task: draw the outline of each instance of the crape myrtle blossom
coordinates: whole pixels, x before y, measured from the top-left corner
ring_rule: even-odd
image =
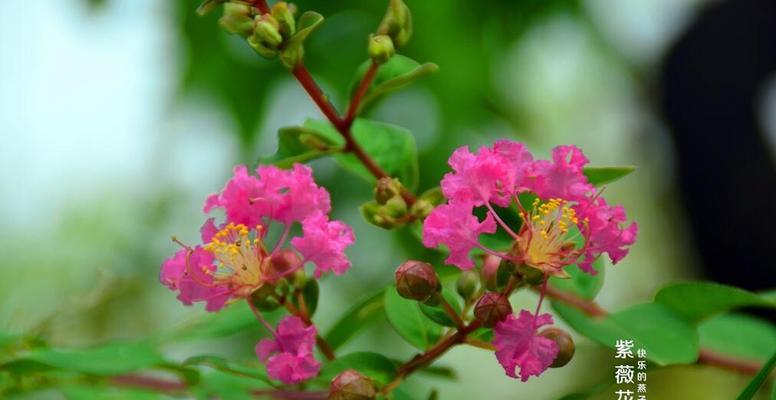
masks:
[[[213,218],[207,219],[201,230],[202,244],[193,247],[185,246],[161,265],[160,281],[169,288],[179,292],[178,299],[187,305],[197,302],[205,302],[207,311],[217,311],[230,301],[248,297],[265,283],[271,284],[302,267],[307,262],[314,264],[316,277],[329,270],[338,275],[344,273],[351,265],[343,251],[355,241],[351,228],[342,222],[329,220],[330,200],[328,192],[314,183],[311,168],[296,163],[291,170],[285,170],[272,166],[259,166],[254,177],[245,166],[238,166],[222,191],[207,198],[204,208],[205,214],[218,207],[225,211],[225,221],[217,226]],[[272,223],[282,225],[282,232],[276,244],[268,249],[265,239]],[[288,237],[294,223],[301,223],[303,235],[289,241]]]
[[[306,326],[300,318],[293,316],[287,316],[279,323],[276,331],[270,331],[274,337],[263,339],[256,344],[255,351],[259,359],[266,364],[268,374],[271,378],[279,380],[286,384],[295,384],[304,381],[317,375],[321,367],[320,363],[313,357],[313,349],[315,345],[317,332],[315,326]]]
[[[628,254],[628,247],[635,242],[638,227],[634,222],[626,226],[627,218],[623,206],[610,206],[584,174],[583,168],[589,161],[576,146],[559,146],[552,150],[552,160],[535,160],[522,143],[503,140],[472,154],[467,147],[458,148],[448,160],[453,171],[445,175],[440,185],[448,203],[435,208],[423,223],[423,244],[431,249],[443,244],[450,252],[446,262],[467,271],[475,266],[470,251],[478,249],[488,254],[487,259],[500,260],[541,271],[544,277],[539,304],[534,313],[522,309],[517,317],[509,315],[494,326],[494,344],[497,359],[509,376],[515,377],[519,367],[521,381],[539,375],[553,364],[560,350],[556,342],[537,333],[539,327],[552,324],[552,316],[539,313],[549,276],[568,277],[564,267],[575,264],[588,274],[596,274],[591,264],[605,252],[614,264]],[[481,235],[495,233],[499,227],[513,239],[510,247],[501,249],[487,248],[480,240]],[[493,207],[516,207],[523,223],[518,226],[508,226]],[[491,261],[488,273],[495,274],[494,268],[500,263]],[[474,214],[477,208],[485,213],[481,220]]]
[[[448,200],[447,204],[437,207],[424,221],[423,242],[428,247],[446,246],[450,251],[447,263],[466,269],[474,267],[469,252],[476,248],[518,264],[523,264],[540,270],[549,275],[565,276],[564,267],[575,264],[588,273],[595,274],[591,263],[605,252],[615,264],[627,254],[629,246],[635,242],[637,231],[636,223],[625,226],[627,219],[622,206],[610,206],[584,175],[583,168],[589,161],[576,146],[559,146],[552,150],[552,160],[535,160],[521,143],[501,139],[491,148],[483,147],[475,155],[465,147],[458,148],[448,160],[454,171],[446,174],[441,183],[443,193]],[[494,233],[498,225],[515,240],[511,249],[488,249],[478,241],[479,235]],[[519,230],[507,226],[492,206],[507,207],[516,205],[524,222]],[[528,208],[518,202],[518,194],[532,192],[537,198]],[[482,222],[472,213],[476,207],[484,207],[488,211]],[[583,242],[580,247],[576,241],[580,236]]]

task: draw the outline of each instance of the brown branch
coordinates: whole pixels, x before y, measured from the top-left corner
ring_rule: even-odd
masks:
[[[128,374],[126,375],[121,375],[110,378],[110,382],[116,386],[136,388],[152,390],[158,392],[170,394],[185,391],[187,387],[186,383],[178,380],[170,380],[140,375]]]
[[[358,88],[351,101],[342,125],[349,129],[361,105],[363,98],[375,77],[380,65],[376,62],[372,61]]]
[[[297,391],[274,389],[263,389],[261,390],[255,390],[251,393],[256,396],[269,396],[276,399],[287,400],[324,400],[328,398],[329,393],[326,391]]]
[[[345,146],[343,150],[354,155],[376,179],[390,177],[363,149],[352,136],[351,126],[360,100],[351,102],[351,107],[355,106],[355,110],[350,120],[341,118],[335,107],[331,103],[315,81],[303,63],[301,61],[290,70],[308,94],[324,115],[345,140]],[[416,200],[414,195],[407,188],[402,188],[402,196],[408,205],[412,205]],[[368,81],[366,75],[360,86],[368,87],[374,77],[372,76]]]

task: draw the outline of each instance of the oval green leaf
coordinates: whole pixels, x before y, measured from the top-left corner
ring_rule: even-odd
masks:
[[[583,171],[584,174],[592,185],[598,186],[613,182],[622,178],[637,170],[635,166],[602,166],[600,167],[585,167]]]
[[[455,322],[445,309],[442,304],[436,306],[432,306],[421,303],[419,305],[421,311],[430,319],[440,325],[451,327],[456,327]],[[452,291],[446,288],[443,288],[442,295],[456,312],[457,314],[461,315],[461,307],[459,297]]]
[[[367,326],[377,321],[382,314],[383,308],[384,290],[380,290],[379,292],[357,303],[344,314],[325,335],[325,339],[334,350],[338,349],[354,336]]]
[[[693,321],[700,320],[735,308],[755,306],[759,307],[776,308],[776,302],[748,291],[734,287],[708,282],[688,282],[673,284],[663,288],[655,295],[655,302],[660,303],[672,309],[681,315]]]
[[[384,300],[385,313],[388,320],[397,332],[408,342],[421,350],[425,350],[437,341],[441,335],[442,331],[442,327],[430,321],[421,311],[417,302],[402,298],[396,290],[395,286],[391,286],[386,290]]]

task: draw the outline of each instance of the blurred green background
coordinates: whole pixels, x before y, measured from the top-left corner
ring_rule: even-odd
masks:
[[[61,346],[78,346],[167,332],[206,314],[200,306],[185,308],[156,280],[160,263],[177,248],[168,238],[174,234],[188,242],[196,242],[205,195],[220,190],[235,164],[250,163],[275,150],[277,129],[320,114],[280,64],[259,58],[241,39],[219,30],[216,15],[196,17],[194,0],[8,1],[0,18],[0,127],[1,131],[0,232],[0,329],[36,333]],[[407,0],[415,19],[415,37],[404,53],[421,62],[436,62],[440,72],[378,104],[370,117],[407,127],[415,134],[421,157],[421,188],[433,187],[447,170],[446,160],[453,148],[467,144],[474,148],[505,136],[526,142],[536,155],[546,157],[553,145],[577,143],[596,165],[635,164],[638,172],[606,189],[610,202],[623,204],[641,227],[639,240],[625,260],[609,271],[598,301],[611,310],[649,299],[662,283],[698,276],[686,223],[675,198],[672,142],[655,109],[652,88],[662,55],[706,2],[699,0],[507,0],[480,2],[457,0]],[[411,240],[364,223],[357,206],[370,197],[372,188],[323,160],[314,162],[317,179],[332,192],[335,216],[354,226],[358,242],[348,251],[354,266],[345,276],[324,278],[317,322],[324,332],[347,305],[392,281],[393,270],[414,246]],[[577,355],[570,365],[524,383],[506,378],[492,354],[469,348],[454,349],[441,363],[459,370],[458,383],[418,378],[410,380],[419,392],[438,386],[441,399],[552,399],[612,378],[613,353],[578,337]],[[306,63],[341,110],[354,68],[365,59],[365,38],[378,24],[387,2],[378,0],[299,0],[298,7],[322,12],[328,20],[307,44]],[[650,399],[730,398],[745,385],[746,377],[709,368],[677,367],[650,374]],[[213,350],[238,358],[251,356],[256,332],[206,344],[194,343],[169,350],[174,359]],[[413,353],[383,322],[345,347],[343,351],[383,349],[400,359]],[[515,301],[536,304],[531,294],[522,294]]]

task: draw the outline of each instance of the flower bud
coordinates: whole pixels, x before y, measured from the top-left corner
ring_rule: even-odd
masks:
[[[296,22],[294,16],[294,6],[282,1],[281,1],[274,4],[271,10],[272,16],[277,20],[280,33],[284,39],[289,39],[296,31]]]
[[[545,274],[542,270],[523,264],[518,265],[516,270],[518,274],[522,277],[523,281],[531,285],[539,285],[544,283],[545,278]]]
[[[426,191],[416,200],[411,209],[410,212],[413,216],[423,219],[431,213],[435,207],[445,202],[446,200],[439,187],[435,187]]]
[[[254,26],[254,33],[249,39],[249,43],[257,52],[266,57],[274,57],[277,53],[278,47],[283,43],[283,38],[279,31],[279,25],[276,19],[268,14],[255,17]]]
[[[428,263],[413,260],[409,260],[400,265],[395,272],[397,290],[400,295],[405,298],[420,301],[426,301],[434,294],[439,291],[441,287],[434,268]]]
[[[395,53],[395,49],[391,37],[387,35],[370,35],[368,46],[368,53],[371,59],[378,64],[383,64],[389,60]]]
[[[561,329],[554,327],[550,327],[541,331],[538,335],[553,340],[558,345],[559,351],[554,361],[550,366],[552,368],[556,368],[564,366],[572,359],[575,352],[575,345],[569,333]]]
[[[385,205],[388,201],[398,196],[400,196],[401,192],[401,185],[396,179],[387,177],[379,179],[376,183],[374,192],[375,194],[375,199],[379,205]]]
[[[477,290],[479,282],[478,274],[475,271],[469,270],[462,272],[457,281],[456,287],[457,291],[461,297],[467,300],[472,297]]]
[[[475,307],[474,312],[475,318],[484,326],[490,328],[494,327],[499,322],[503,320],[512,313],[512,308],[508,298],[498,293],[492,292],[487,292],[478,301]]]
[[[352,369],[349,369],[342,372],[333,379],[330,385],[328,400],[371,400],[376,398],[376,390],[373,381],[369,378]]]
[[[410,10],[402,0],[391,0],[387,11],[378,29],[378,34],[383,35],[387,35],[392,39],[394,47],[400,48],[407,44],[412,34],[413,29],[412,22],[412,18]]]
[[[273,283],[286,276],[291,274],[301,268],[303,264],[302,260],[298,254],[294,250],[288,249],[280,249],[271,255],[263,271],[266,280]]]
[[[254,22],[252,14],[252,9],[249,5],[229,2],[229,3],[224,4],[224,14],[219,20],[219,24],[226,30],[231,33],[240,35],[244,37],[250,36],[254,31]]]

